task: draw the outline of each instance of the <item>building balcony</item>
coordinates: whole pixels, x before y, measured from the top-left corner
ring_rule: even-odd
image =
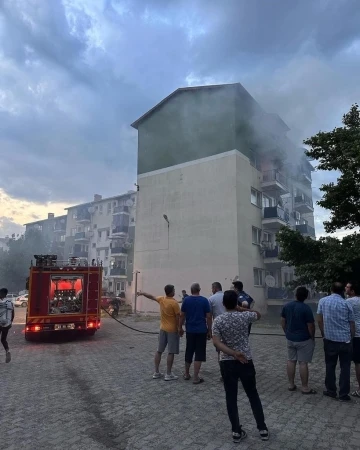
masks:
[[[263,254],[264,258],[264,262],[268,267],[271,266],[271,269],[276,269],[280,268],[285,265],[284,264],[279,258],[280,251],[279,247],[275,246],[277,247],[270,249],[265,249],[264,253]]]
[[[75,250],[68,255],[71,257],[84,258],[88,258],[88,252],[84,251],[79,251]]]
[[[267,299],[288,301],[293,299],[293,294],[288,288],[276,287],[268,287],[267,290]]]
[[[129,214],[129,206],[124,206],[118,206],[113,209],[113,215],[124,214]]]
[[[110,270],[110,276],[119,276],[126,277],[126,270],[125,268],[115,267]]]
[[[127,255],[127,249],[123,247],[115,247],[111,248],[111,255],[115,256],[119,255]]]
[[[304,168],[300,168],[300,171],[298,175],[298,180],[308,186],[310,185],[311,187],[312,180],[311,171]]]
[[[62,225],[55,225],[54,229],[54,233],[61,234],[65,234],[66,232],[66,226]]]
[[[86,210],[87,211],[81,211],[81,212],[77,214],[76,222],[79,223],[83,224],[90,223],[91,221],[91,216],[90,212]]]
[[[261,185],[263,192],[276,192],[280,195],[283,195],[289,193],[289,190],[286,177],[280,172],[277,170],[270,170],[262,172],[262,181]]]
[[[263,215],[262,224],[264,229],[268,229],[270,230],[277,231],[283,226],[288,225],[290,220],[289,213],[283,209],[279,207],[265,207],[263,210]]]
[[[303,214],[315,212],[314,211],[312,199],[305,195],[306,194],[302,194],[300,195],[295,197],[294,202],[294,204],[295,210]]]
[[[299,224],[301,225],[296,225],[296,230],[300,232],[302,235],[311,237],[315,238],[315,229],[309,225],[307,224]]]
[[[79,232],[75,234],[74,239],[75,242],[89,242],[90,237],[90,233],[88,232]]]
[[[117,226],[112,228],[112,237],[117,237],[127,235],[129,230],[129,226],[121,225],[122,226]]]

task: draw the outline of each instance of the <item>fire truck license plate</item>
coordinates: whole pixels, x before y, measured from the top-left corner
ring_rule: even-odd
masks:
[[[57,330],[62,330],[71,329],[71,330],[75,329],[75,324],[55,324],[54,329]]]

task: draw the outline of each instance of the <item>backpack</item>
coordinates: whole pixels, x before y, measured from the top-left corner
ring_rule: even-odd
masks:
[[[12,322],[12,318],[13,306],[12,301],[7,299],[8,300],[0,301],[0,327],[6,327],[10,326]]]

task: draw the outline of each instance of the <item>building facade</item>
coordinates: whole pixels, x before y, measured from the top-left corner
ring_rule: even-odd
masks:
[[[45,242],[48,244],[49,252],[58,256],[58,260],[63,260],[64,256],[65,238],[67,217],[66,215],[55,217],[54,213],[48,213],[48,218],[41,220],[25,224],[25,232],[29,232],[31,230],[36,230],[41,232]]]
[[[298,148],[286,137],[289,129],[279,116],[266,113],[240,84],[178,89],[131,125],[138,130],[138,176],[137,223],[134,262],[134,269],[138,274],[138,288],[159,295],[167,283],[174,284],[179,295],[182,289],[188,290],[192,282],[200,282],[204,295],[210,295],[211,283],[219,280],[224,288],[230,288],[232,280],[243,280],[245,289],[255,300],[258,308],[264,311],[267,306],[284,298],[286,283],[292,280],[293,269],[285,266],[279,259],[279,248],[276,242],[276,234],[282,226],[286,225],[315,238],[311,183],[312,166],[305,157],[303,149]],[[141,311],[156,311],[152,302],[140,297],[136,308]]]
[[[133,258],[135,229],[136,191],[129,191],[128,193],[104,199],[101,195],[95,195],[92,202],[74,206],[67,208],[67,225],[65,243],[65,258],[72,256],[86,258],[90,262],[94,260],[103,264],[104,270],[103,288],[110,294],[126,297],[127,290],[131,285],[133,277]]]

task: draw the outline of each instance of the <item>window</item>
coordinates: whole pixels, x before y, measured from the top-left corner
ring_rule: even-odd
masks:
[[[259,229],[253,226],[252,229],[252,243],[258,245],[260,245],[261,241],[261,233],[262,233],[261,229]]]
[[[77,231],[79,234],[82,230],[82,229],[81,226],[77,227]]]
[[[120,285],[120,289],[121,291],[125,291],[125,282],[121,282]]]
[[[60,238],[60,242],[65,242],[65,235],[62,235]]]
[[[72,217],[73,219],[77,219],[77,213],[75,212],[73,212]]]
[[[97,252],[97,256],[99,259],[100,255],[100,251],[98,248]]]
[[[98,239],[101,239],[102,232],[100,231],[98,231]]]
[[[105,257],[108,257],[109,253],[109,249],[106,249],[105,252]]]
[[[112,288],[112,283],[113,282],[109,281],[109,288]]]
[[[253,269],[254,279],[254,286],[263,286],[263,270],[259,268],[255,268]]]
[[[133,218],[131,218],[131,223],[134,223],[135,221],[135,219]]]
[[[108,268],[106,267],[102,270],[104,270],[104,276],[107,276],[108,270]]]
[[[97,224],[94,224],[93,227],[95,229],[97,229]]]
[[[99,214],[102,214],[103,212],[103,205],[99,205]]]
[[[262,196],[260,192],[253,188],[251,188],[251,203],[255,205],[256,206],[261,207],[262,203]]]
[[[263,208],[267,207],[271,207],[272,205],[272,199],[269,197],[263,194],[262,197],[262,204]]]
[[[269,233],[264,231],[263,234],[263,241],[264,243],[268,243],[271,244],[272,242],[272,235]]]
[[[109,215],[111,212],[111,202],[107,204],[107,214]]]
[[[76,228],[72,228],[71,231],[71,233],[70,233],[72,237],[74,237],[76,233]]]
[[[92,248],[96,248],[96,243],[93,243],[92,246]]]
[[[89,248],[89,246],[87,245],[84,246],[84,251],[87,252],[88,252]]]
[[[113,203],[113,207],[116,207],[117,206],[117,202],[115,200]]]
[[[106,231],[106,237],[109,238],[110,236],[110,231],[108,228]]]

